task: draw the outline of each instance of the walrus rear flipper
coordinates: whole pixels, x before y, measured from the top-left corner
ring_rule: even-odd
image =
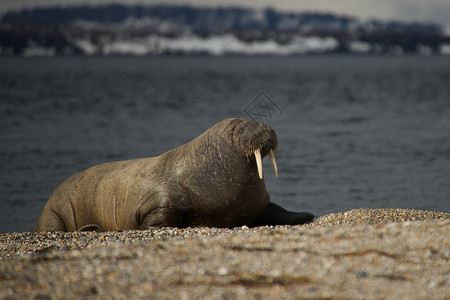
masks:
[[[299,225],[307,223],[314,219],[314,215],[310,213],[306,212],[292,212],[285,209],[276,204],[271,202],[263,213],[247,226],[252,227],[271,225]]]

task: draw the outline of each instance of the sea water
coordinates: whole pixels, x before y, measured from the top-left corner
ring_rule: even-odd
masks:
[[[317,216],[357,208],[405,208],[450,211],[450,58],[413,56],[330,56],[273,57],[102,57],[0,58],[0,232],[32,230],[47,200],[56,187],[69,176],[96,164],[112,161],[155,156],[193,139],[214,124],[228,117],[242,117],[263,120],[277,132],[279,143],[278,165],[280,178],[275,179],[268,159],[264,161],[264,178],[272,201],[290,210],[311,212]]]

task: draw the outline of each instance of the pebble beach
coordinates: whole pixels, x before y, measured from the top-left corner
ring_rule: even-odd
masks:
[[[39,233],[25,232],[0,234],[0,299],[264,299],[450,299],[450,213],[403,209],[356,209],[350,211],[325,215],[306,225],[301,226],[239,227],[230,229],[214,228],[164,228],[141,231],[103,232],[57,232]]]

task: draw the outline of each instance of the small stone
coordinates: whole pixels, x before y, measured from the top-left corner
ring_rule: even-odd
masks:
[[[221,266],[218,270],[218,275],[223,276],[229,275],[228,274],[228,270],[227,268],[222,266],[222,268]]]

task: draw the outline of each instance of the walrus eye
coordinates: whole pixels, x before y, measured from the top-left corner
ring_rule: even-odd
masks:
[[[258,172],[260,179],[263,179],[263,171],[261,153],[261,149],[257,148],[254,152],[255,157],[257,165]],[[277,179],[278,177],[278,171],[275,156],[272,149],[270,149],[269,154],[270,159],[274,170],[275,176]]]

